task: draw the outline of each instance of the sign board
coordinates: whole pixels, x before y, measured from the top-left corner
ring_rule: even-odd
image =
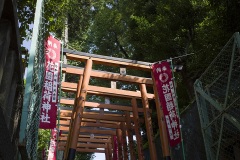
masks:
[[[57,141],[58,131],[55,127],[55,129],[52,129],[51,132],[51,136],[49,148],[48,155],[48,160],[57,160],[57,154],[56,156],[57,152]],[[61,132],[59,132],[59,137],[61,134]]]
[[[169,142],[171,147],[175,146],[176,145],[181,142],[180,125],[179,119],[176,107],[177,107],[176,93],[175,92],[174,83],[172,75],[172,71],[169,62],[164,61],[164,62],[155,63],[152,68],[153,70],[153,74],[159,97],[160,102],[162,107],[165,120],[168,133]]]
[[[58,88],[59,84],[60,66],[59,60],[60,62],[60,42],[52,37],[51,35],[45,42],[45,65],[44,82],[43,86],[41,103],[40,118],[40,123],[39,128],[46,129],[54,129],[56,126],[57,106],[58,102]]]

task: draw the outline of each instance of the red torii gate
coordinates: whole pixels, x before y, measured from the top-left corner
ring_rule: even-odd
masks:
[[[100,71],[92,69],[93,64],[98,64],[122,68],[128,68],[136,70],[142,70],[147,72],[151,72],[151,63],[112,57],[91,54],[65,49],[67,59],[76,61],[85,62],[85,68],[75,67],[77,66],[63,65],[62,72],[66,74],[73,74],[80,77],[78,83],[68,82],[62,82],[61,86],[62,91],[75,93],[75,98],[71,99],[61,98],[60,102],[61,104],[73,106],[72,108],[68,107],[62,107],[60,113],[60,125],[59,129],[63,131],[63,133],[59,138],[58,150],[64,150],[64,160],[73,160],[75,156],[75,152],[94,152],[105,153],[107,160],[113,159],[113,136],[117,136],[118,146],[118,159],[128,159],[126,136],[128,137],[130,154],[132,160],[136,159],[133,147],[133,132],[135,133],[137,142],[138,160],[144,160],[139,122],[145,123],[147,132],[147,135],[151,158],[153,160],[157,160],[156,150],[154,142],[153,132],[152,128],[151,111],[149,104],[149,100],[155,100],[158,119],[158,123],[164,160],[170,158],[170,154],[166,129],[162,110],[160,104],[157,93],[153,80],[150,78]],[[89,85],[90,78],[95,78],[104,80],[125,82],[138,85],[141,92],[117,89],[114,85],[111,88]],[[106,104],[87,101],[86,95],[94,95],[106,97],[115,97],[127,99],[131,102],[131,106],[126,106],[111,104]],[[99,111],[93,112],[83,110],[87,107],[94,108],[99,108]],[[104,111],[104,109],[117,110],[121,111],[121,114],[117,114],[109,111]],[[137,99],[141,99],[143,108],[139,108],[137,104]],[[153,93],[148,93],[147,86],[153,88]],[[143,113],[144,119],[139,118],[139,113]]]

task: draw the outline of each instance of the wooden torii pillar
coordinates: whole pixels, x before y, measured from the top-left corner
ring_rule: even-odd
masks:
[[[71,117],[70,125],[69,130],[70,131],[68,135],[68,140],[66,146],[67,150],[66,148],[64,155],[64,159],[67,159],[68,152],[70,147],[70,142],[72,138],[72,135],[71,137],[73,130],[72,128],[74,124],[74,121],[76,114],[72,114]],[[84,76],[80,75],[77,87],[77,91],[75,101],[74,99],[74,104],[73,111],[71,112],[76,113],[77,105],[77,99],[80,95],[80,92],[82,84],[83,77]]]
[[[73,128],[71,128],[71,130],[73,129],[72,133],[70,130],[71,137],[70,141],[68,154],[67,159],[69,160],[73,160],[75,159],[75,155],[77,146],[78,138],[80,130],[80,126],[82,118],[81,115],[83,114],[83,110],[85,105],[85,101],[87,93],[88,86],[90,78],[90,76],[92,68],[92,61],[90,57],[87,61],[84,71],[83,76],[83,80],[80,92],[80,96],[76,99],[78,99],[76,108],[75,117],[73,124]]]
[[[152,126],[151,116],[149,112],[149,102],[148,102],[146,86],[145,84],[140,84],[140,87],[142,98],[143,107],[144,111],[144,115],[146,127],[148,140],[149,147],[151,159],[156,160],[157,160],[156,150],[154,140],[154,138]]]
[[[146,126],[148,140],[151,158],[153,160],[157,160],[156,150],[154,142],[150,110],[148,100],[151,99],[155,99],[158,117],[158,123],[160,131],[160,135],[164,158],[169,158],[170,154],[168,144],[168,140],[166,134],[166,128],[162,111],[160,105],[155,87],[153,86],[154,90],[154,94],[147,94],[146,85],[152,86],[155,82],[146,78],[127,75],[121,75],[114,73],[107,72],[105,73],[93,70],[92,69],[92,63],[121,67],[123,66],[152,72],[149,66],[145,64],[146,62],[139,63],[134,61],[123,59],[90,54],[85,53],[81,53],[70,51],[70,55],[68,52],[66,57],[72,60],[85,61],[86,65],[84,69],[67,67],[64,69],[66,73],[82,75],[82,79],[77,86],[73,83],[62,83],[62,90],[69,92],[75,92],[76,94],[75,106],[72,111],[72,114],[68,116],[62,116],[62,120],[69,122],[70,121],[69,127],[65,127],[66,131],[68,128],[67,143],[61,143],[60,149],[65,150],[65,159],[70,160],[74,159],[76,151],[94,151],[104,153],[106,154],[106,159],[111,159],[111,153],[113,144],[111,138],[113,134],[118,135],[119,143],[119,157],[124,160],[128,158],[128,153],[126,145],[126,136],[128,136],[129,142],[130,155],[133,160],[136,158],[131,147],[133,143],[131,129],[134,129],[137,140],[138,158],[140,160],[144,159],[141,136],[139,129],[139,125],[140,119],[138,114],[143,111],[144,115],[144,122]],[[130,91],[88,85],[90,77],[107,79],[111,81],[123,81],[138,84],[140,87],[141,93]],[[104,105],[92,102],[86,102],[86,94],[124,98],[131,100],[131,107],[113,105],[109,104],[104,104]],[[100,140],[94,139],[94,141],[99,143],[99,146],[103,146],[105,150],[89,149],[85,146],[92,146],[92,144],[88,144],[82,143],[82,133],[92,134],[99,133],[104,134],[103,141],[107,140],[112,142],[104,142],[104,146],[102,144]],[[123,117],[111,115],[104,115],[104,108],[120,110],[124,111]],[[102,115],[83,112],[84,106],[102,108]],[[143,109],[137,108],[137,98],[142,99]],[[101,130],[101,125],[114,130],[108,132]],[[84,128],[88,126],[95,127],[96,130],[91,130]],[[117,121],[117,123],[113,123],[113,121]],[[86,148],[82,148],[83,144]],[[77,143],[81,141],[80,145]]]
[[[163,156],[164,160],[171,160],[170,154],[170,150],[168,144],[169,143],[168,140],[167,132],[166,127],[165,119],[163,113],[162,107],[161,107],[157,90],[155,83],[154,77],[152,74],[152,77],[154,85],[153,87],[154,91],[156,107],[156,109],[158,117],[158,122],[160,137],[161,144],[162,148]]]
[[[142,149],[143,144],[142,146],[142,140],[139,128],[140,128],[139,119],[139,118],[137,110],[137,102],[136,98],[133,98],[131,102],[132,103],[133,111],[134,122],[135,128],[134,126],[135,130],[135,133],[137,141],[138,158],[140,160],[144,160],[143,147]]]
[[[125,122],[121,122],[122,137],[122,141],[123,151],[123,156],[124,160],[128,159],[128,151],[126,137],[126,129]]]
[[[136,160],[135,154],[134,154],[133,137],[131,125],[130,114],[130,112],[126,111],[125,110],[126,121],[127,133],[128,135],[129,147],[131,160]]]

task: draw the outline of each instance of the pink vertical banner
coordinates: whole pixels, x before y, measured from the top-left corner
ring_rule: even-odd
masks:
[[[172,71],[169,62],[164,61],[162,62],[156,63],[152,66],[152,70],[154,77],[159,97],[162,107],[164,115],[168,133],[169,142],[171,147],[175,146],[181,142],[180,125],[178,114],[176,111],[177,104],[173,78],[172,75]]]
[[[60,69],[60,62],[59,64],[60,58],[60,42],[52,37],[53,36],[49,36],[47,40],[45,42],[45,68],[44,79],[44,83],[42,91],[41,107],[40,114],[40,123],[39,128],[46,129],[52,129],[56,127],[57,108],[58,100],[58,92]]]
[[[51,132],[50,144],[49,149],[48,156],[48,160],[57,160],[57,141],[58,131],[55,127],[55,129],[52,129]],[[61,130],[59,133],[59,137],[61,134]]]
[[[113,150],[113,160],[118,160],[118,147],[117,136],[113,136],[114,147]]]
[[[46,152],[45,147],[42,151],[42,160],[46,160]]]

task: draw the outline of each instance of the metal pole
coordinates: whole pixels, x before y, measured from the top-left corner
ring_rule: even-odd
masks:
[[[58,130],[57,135],[57,147],[59,143],[60,124],[60,109],[61,105],[60,107],[61,92],[61,83],[60,83],[58,91],[58,96],[59,94],[58,99],[58,114],[57,129],[58,129],[57,132]],[[60,74],[59,83],[62,77],[62,71],[61,73],[62,69],[62,62],[60,62]],[[61,60],[63,60],[63,45],[61,42]],[[58,148],[56,152],[56,157],[58,157],[58,152],[59,154]]]
[[[171,58],[170,57],[171,61],[172,59],[176,59],[184,57],[195,54],[196,53],[189,53],[191,54],[187,54],[175,57]],[[168,59],[164,59],[166,60],[162,60],[154,63],[159,63],[160,62],[170,60]]]
[[[185,154],[184,145],[184,141],[182,135],[183,135],[182,132],[181,126],[180,128],[180,132],[182,140],[181,141],[182,147],[183,159],[185,160]],[[176,103],[177,101],[176,106],[177,113],[179,117],[179,123],[181,123],[179,110],[178,106],[178,102],[177,97],[178,96],[174,97],[176,98]],[[173,71],[172,73],[173,80],[174,86],[174,91],[176,95],[177,95],[176,93],[176,86],[175,79]],[[172,70],[173,70],[172,58],[170,58],[171,66]]]
[[[205,99],[201,94],[199,96],[199,92],[196,90],[202,90],[202,88],[203,88],[200,80],[196,80],[194,84],[194,87],[196,99],[198,110],[202,133],[205,147],[206,156],[208,160],[214,159],[213,156],[210,143],[211,144],[212,144],[211,139],[212,141],[212,136],[211,131],[207,125],[209,124],[209,119],[208,115],[206,111],[207,111]],[[211,136],[208,138],[208,140],[206,135]]]
[[[29,61],[27,71],[26,82],[24,94],[23,106],[22,110],[20,127],[19,144],[25,146],[26,140],[25,140],[27,124],[28,113],[29,111],[29,106],[31,95],[32,88],[31,88],[33,76],[34,59],[35,57],[36,50],[38,43],[38,34],[39,36],[41,14],[44,0],[37,0],[35,15],[34,20],[33,34],[32,38],[30,51],[29,56]]]
[[[217,149],[216,160],[220,159],[219,158],[221,144],[221,142],[223,131],[224,121],[224,117],[223,115],[221,122],[220,135],[219,134],[218,145]]]
[[[236,48],[237,40],[234,35],[234,42],[232,50],[231,59],[230,65],[229,68],[228,81],[226,90],[226,94],[224,104],[224,108],[226,108],[228,100],[228,97],[230,85],[232,74],[232,70],[234,63],[234,57]]]

